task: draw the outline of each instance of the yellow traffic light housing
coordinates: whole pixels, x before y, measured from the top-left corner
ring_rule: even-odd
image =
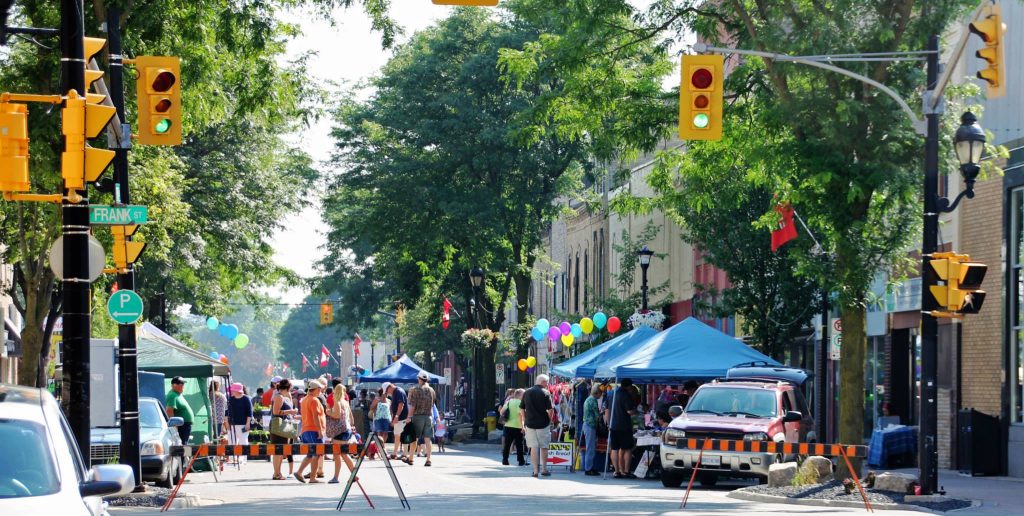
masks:
[[[988,98],[996,98],[1005,96],[1007,76],[1005,66],[1004,46],[1003,42],[1006,25],[1002,23],[1000,5],[992,4],[985,7],[979,20],[971,23],[969,27],[971,32],[980,36],[984,43],[984,47],[976,52],[976,57],[981,58],[987,67],[976,73],[978,78],[986,81],[986,92]]]
[[[322,303],[320,306],[320,325],[330,325],[333,321],[333,303]]]
[[[139,74],[137,81],[137,96],[139,135],[139,142],[148,145],[178,145],[182,144],[181,107],[180,59],[176,57],[148,56],[139,56],[134,60]]]
[[[109,150],[92,148],[86,145],[86,140],[97,137],[113,117],[116,111],[113,107],[87,103],[85,98],[79,95],[72,89],[65,98],[65,106],[62,111],[62,133],[65,137],[65,149],[62,155],[61,172],[67,189],[82,191],[87,183],[96,181],[113,159],[115,153]]]
[[[29,169],[29,145],[27,115],[27,106],[22,104],[2,102],[0,106],[0,192],[26,192],[30,190]]]
[[[115,266],[118,271],[126,270],[128,266],[135,263],[146,247],[146,243],[127,240],[138,230],[139,225],[125,225],[123,226],[111,226],[111,230],[114,242],[112,251]]]
[[[433,4],[438,5],[470,6],[497,6],[500,0],[432,0]]]
[[[946,285],[935,285],[930,287],[931,293],[943,310],[932,314],[938,317],[959,317],[965,314],[974,314],[979,312],[987,293],[980,288],[987,270],[987,265],[975,262],[970,262],[970,256],[953,253],[934,253],[929,263],[940,279]]]
[[[104,74],[102,71],[88,69],[88,64],[103,48],[106,44],[106,40],[101,38],[84,37],[84,52],[86,65],[85,76],[86,91],[90,90],[93,84],[102,78]],[[89,94],[87,100],[90,103],[100,103],[105,99],[105,95],[95,94]]]
[[[681,65],[680,104],[679,135],[682,140],[720,140],[722,136],[724,80],[724,57],[720,55],[683,55]]]

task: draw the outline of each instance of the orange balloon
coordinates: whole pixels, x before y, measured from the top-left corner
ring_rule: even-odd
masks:
[[[230,362],[229,361],[228,357],[224,356],[223,356],[218,360],[222,363],[226,365]]]
[[[522,371],[526,371],[528,368],[528,364],[526,359],[519,359],[517,363],[518,368]]]

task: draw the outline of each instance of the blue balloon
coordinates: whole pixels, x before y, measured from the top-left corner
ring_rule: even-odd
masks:
[[[602,329],[606,326],[608,318],[603,312],[598,312],[592,317],[593,321],[596,328]]]
[[[224,336],[228,338],[233,340],[235,338],[239,335],[239,330],[238,326],[233,324],[227,325],[227,331]]]
[[[540,327],[534,327],[531,331],[531,336],[535,341],[539,341],[543,340],[545,336],[545,332],[541,331]]]
[[[219,326],[220,325],[219,320],[215,317],[210,316],[206,321],[206,325],[209,330],[216,330]]]
[[[550,328],[550,322],[544,318],[540,318],[537,322],[535,327],[539,329],[542,334],[546,334]],[[539,338],[535,340],[540,340]]]
[[[576,340],[582,337],[583,333],[581,326],[577,323],[573,323],[570,332]]]
[[[209,356],[213,359],[215,360],[219,360],[219,353],[215,351],[212,351]]]
[[[230,331],[230,327],[231,325],[224,324],[220,324],[217,329],[219,335],[224,337],[228,337]]]

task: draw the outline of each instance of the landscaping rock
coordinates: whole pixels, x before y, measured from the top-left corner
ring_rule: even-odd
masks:
[[[833,464],[828,458],[821,456],[811,456],[806,458],[801,466],[801,470],[815,470],[817,474],[818,483],[823,483],[832,480],[833,476]]]
[[[788,462],[786,463],[777,463],[769,466],[768,485],[771,487],[779,487],[790,486],[798,470],[796,462]]]
[[[908,486],[913,482],[918,482],[917,476],[911,474],[890,472],[885,472],[877,475],[874,489],[878,491],[889,491],[901,493],[906,493]]]

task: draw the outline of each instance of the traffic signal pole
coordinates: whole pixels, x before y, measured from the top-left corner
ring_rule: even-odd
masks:
[[[62,281],[63,325],[63,380],[67,386],[65,407],[68,422],[83,456],[88,463],[90,453],[90,315],[89,311],[90,295],[88,239],[90,227],[87,196],[85,191],[77,193],[83,198],[76,203],[69,200],[77,192],[64,187],[62,206],[63,263],[65,277]],[[61,95],[73,90],[83,97],[86,93],[85,74],[83,0],[61,0],[60,46],[61,50]]]
[[[120,379],[120,427],[121,435],[119,456],[121,464],[129,465],[134,472],[136,492],[145,490],[141,475],[138,373],[136,324],[119,324],[118,329],[118,352]],[[128,178],[128,156],[131,130],[126,121],[123,75],[123,60],[120,27],[120,9],[109,8],[106,16],[108,35],[110,91],[111,100],[117,111],[117,119],[122,122],[121,139],[112,146],[116,154],[113,161],[115,204],[130,204],[130,190]],[[126,269],[118,275],[118,289],[135,290],[133,266],[130,262]],[[117,140],[116,133],[111,140]]]

